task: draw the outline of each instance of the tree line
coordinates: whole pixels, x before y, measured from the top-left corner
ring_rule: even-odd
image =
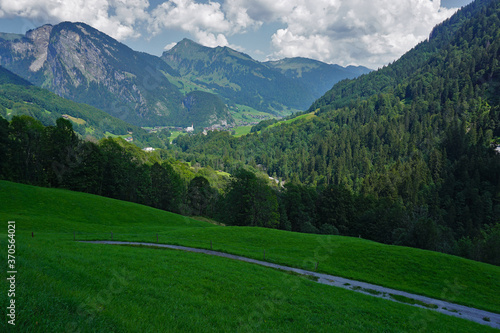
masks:
[[[499,190],[492,187],[490,193],[477,188],[479,182],[485,182],[482,172],[488,173],[491,181],[500,179],[498,160],[467,140],[472,135],[464,135],[464,147],[457,147],[453,139],[453,149],[465,149],[478,158],[472,163],[457,151],[453,165],[446,174],[441,174],[443,185],[438,189],[422,188],[439,206],[417,204],[409,206],[388,188],[395,184],[412,193],[405,181],[390,179],[400,177],[403,169],[412,172],[411,165],[403,164],[393,166],[394,174],[386,174],[373,185],[378,191],[355,192],[344,184],[326,184],[314,186],[291,182],[280,187],[251,167],[236,167],[231,177],[220,176],[213,168],[191,167],[167,157],[171,152],[147,153],[121,139],[108,138],[95,142],[81,140],[73,130],[71,122],[62,118],[58,119],[55,126],[44,126],[37,120],[25,115],[13,117],[10,123],[0,117],[0,175],[2,179],[42,186],[64,188],[134,202],[177,213],[210,217],[229,225],[267,227],[299,232],[344,235],[365,238],[385,243],[410,246],[452,253],[499,265],[500,224],[484,223],[495,221],[499,207],[493,194]],[[434,210],[447,211],[439,220]],[[427,166],[413,161],[415,168]],[[431,170],[421,172],[432,178]],[[484,155],[481,160],[477,153],[478,149]],[[462,132],[452,133],[462,138]],[[383,196],[379,191],[389,191]],[[466,220],[456,218],[466,216]]]
[[[341,82],[315,104],[310,116],[274,126],[265,121],[250,134],[236,139],[226,132],[213,132],[179,137],[163,151],[149,155],[118,139],[104,139],[96,143],[79,140],[72,130],[70,122],[59,119],[55,126],[45,127],[30,117],[13,117],[11,122],[1,121],[0,143],[1,171],[2,178],[44,186],[62,187],[132,201],[175,212],[211,217],[230,225],[248,225],[304,232],[347,235],[383,242],[445,252],[500,265],[500,156],[494,149],[500,142],[500,65],[499,60],[500,2],[479,0],[434,30],[429,41],[423,43],[394,64],[356,80]],[[282,181],[283,187],[270,182],[267,175]],[[226,179],[214,170],[222,170],[233,175]]]

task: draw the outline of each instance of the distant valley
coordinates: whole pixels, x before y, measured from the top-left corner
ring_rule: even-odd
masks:
[[[305,110],[337,82],[346,78],[352,78],[371,71],[367,67],[342,67],[302,58],[285,59],[273,62],[258,62],[247,55],[226,47],[208,48],[186,39],[159,57],[135,51],[101,32],[83,23],[64,22],[53,26],[46,25],[27,32],[26,35],[0,34],[0,65],[34,84],[74,101],[91,105],[136,126],[159,126],[232,127],[239,124],[256,123],[263,119],[287,116],[294,112]]]

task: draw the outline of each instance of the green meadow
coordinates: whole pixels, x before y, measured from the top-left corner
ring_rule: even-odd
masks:
[[[173,131],[172,130],[171,135],[169,138],[170,142],[171,142],[175,139],[181,135],[183,135],[184,132],[182,131]]]
[[[444,299],[500,313],[498,301],[500,268],[447,255],[402,247],[388,246],[356,238],[302,234],[257,228],[224,227],[139,205],[87,194],[55,189],[49,189],[0,181],[0,217],[4,230],[0,230],[0,247],[3,259],[7,254],[7,221],[16,221],[16,328],[8,324],[5,315],[0,323],[0,331],[37,332],[225,332],[292,332],[482,332],[497,331],[492,328],[430,311],[316,283],[306,278],[251,264],[228,259],[172,250],[141,247],[102,245],[76,242],[72,239],[109,239],[124,240],[156,242],[156,234],[161,242],[214,249],[256,258],[311,269],[317,264],[319,271],[335,274]],[[0,285],[2,310],[6,311],[8,285],[4,277]]]
[[[278,122],[267,127],[269,129],[275,127],[280,126],[284,124],[288,124],[293,123],[300,120],[308,120],[316,117],[315,112],[311,112],[311,113],[304,114],[287,120]]]
[[[238,137],[249,134],[251,132],[251,128],[254,127],[250,125],[248,126],[243,126],[237,127],[233,130],[235,131],[234,136],[237,137]]]

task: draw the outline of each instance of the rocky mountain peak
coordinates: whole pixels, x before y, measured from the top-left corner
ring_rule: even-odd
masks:
[[[35,43],[42,40],[48,42],[48,40],[52,31],[53,27],[52,25],[48,24],[26,32],[26,37]]]
[[[23,37],[16,39],[8,39],[0,38],[0,64],[37,85],[46,88],[59,95],[76,101],[88,103],[128,122],[141,125],[177,123],[176,115],[182,110],[181,101],[183,96],[177,88],[170,83],[164,74],[175,71],[159,58],[135,51],[105,34],[83,23],[63,22],[56,25],[46,25],[28,32]]]

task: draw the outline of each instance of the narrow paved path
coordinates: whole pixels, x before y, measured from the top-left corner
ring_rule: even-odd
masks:
[[[200,253],[238,260],[277,269],[293,272],[303,275],[312,276],[317,278],[317,282],[328,285],[338,287],[363,293],[368,295],[418,307],[430,309],[444,314],[461,318],[500,329],[500,314],[493,313],[444,301],[380,286],[358,281],[321,273],[280,265],[267,262],[231,254],[209,250],[173,245],[153,243],[114,241],[80,241],[87,243],[104,244],[146,246],[165,248]],[[396,300],[390,295],[396,295],[401,296],[427,304],[428,306],[407,303]]]

